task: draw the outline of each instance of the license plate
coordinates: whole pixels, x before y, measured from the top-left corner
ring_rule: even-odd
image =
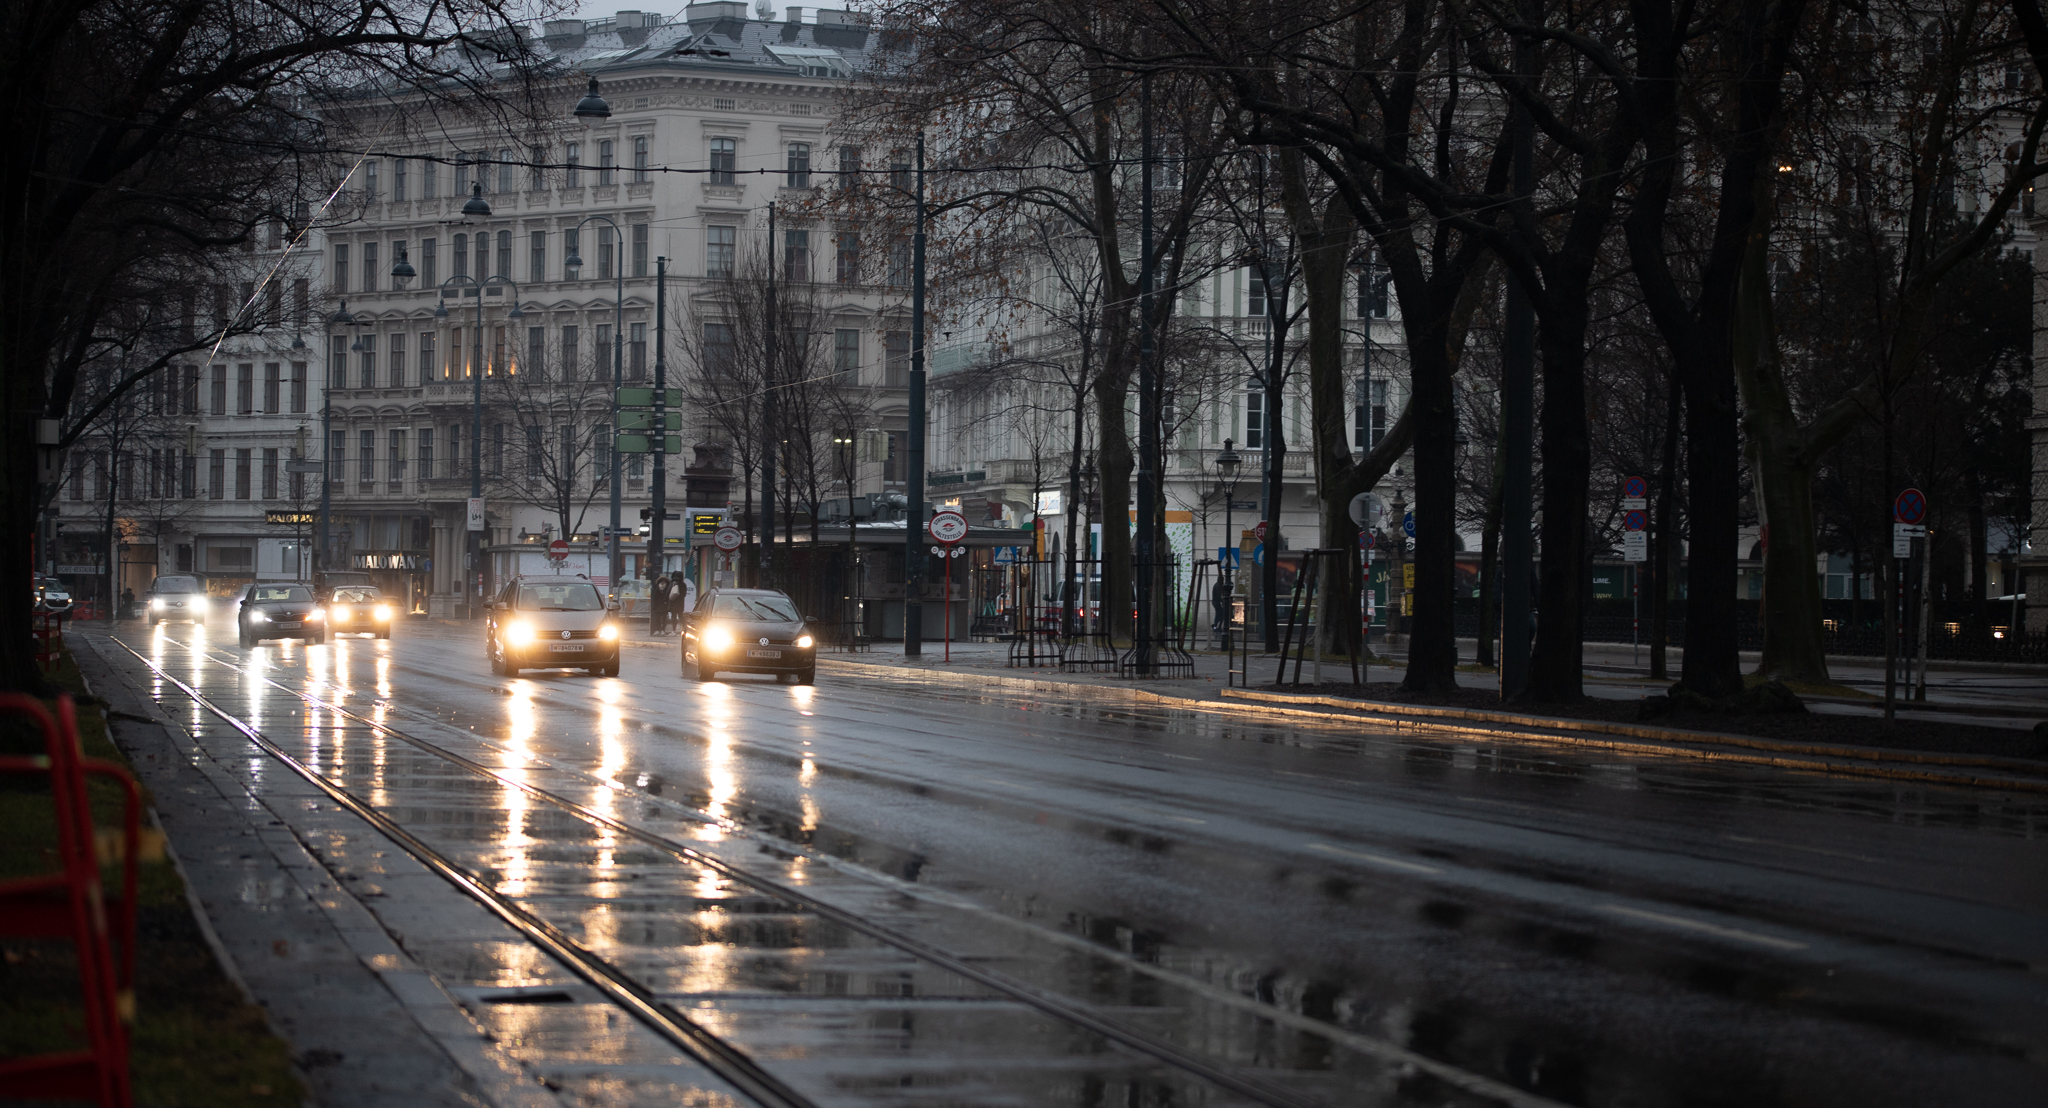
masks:
[[[585,648],[583,644],[550,644],[550,652],[555,653],[579,653],[584,652]]]
[[[747,653],[747,657],[759,659],[780,659],[783,651],[771,649],[750,649]]]
[[[277,626],[281,629],[292,630],[303,628],[303,622],[280,622]]]

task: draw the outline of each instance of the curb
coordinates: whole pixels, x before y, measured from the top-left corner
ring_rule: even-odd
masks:
[[[1593,746],[1801,768],[1851,772],[1888,777],[2048,792],[2048,766],[2021,759],[1986,755],[1953,755],[1936,752],[1833,745],[1797,744],[1726,733],[1647,727],[1598,721],[1353,700],[1346,698],[1225,688],[1220,697],[1265,709],[1329,719],[1356,719],[1374,716],[1393,716],[1425,720],[1448,729]],[[1632,743],[1498,729],[1508,727],[1613,735],[1643,741]],[[2006,771],[2019,776],[1969,774],[1905,768],[1896,763],[1912,766],[1948,766]],[[1446,721],[1467,721],[1496,724],[1496,728],[1467,728]],[[1307,704],[1339,710],[1319,712],[1293,706]]]
[[[1071,693],[1079,689],[1127,700],[1194,708],[1268,712],[1333,721],[1353,721],[1390,716],[1413,727],[1543,743],[1558,743],[1624,752],[1952,785],[2048,793],[2048,776],[2009,776],[2004,774],[1952,772],[1918,766],[1949,766],[2007,770],[2022,774],[2048,774],[2048,768],[2018,759],[1853,747],[1801,745],[1713,732],[1686,731],[1544,717],[1346,700],[1342,698],[1265,693],[1254,690],[1220,689],[1215,697],[1180,696],[1136,688],[932,670],[821,657],[820,662],[916,674],[941,680],[994,686],[1019,691]],[[1601,733],[1617,735],[1612,739],[1590,737]],[[1295,706],[1308,703],[1326,710]]]

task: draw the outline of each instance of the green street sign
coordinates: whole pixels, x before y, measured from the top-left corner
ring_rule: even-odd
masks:
[[[624,454],[646,454],[655,452],[653,437],[645,434],[628,434],[617,435],[615,442],[617,451]],[[681,437],[666,435],[663,450],[664,454],[676,455],[681,453]]]
[[[621,411],[620,416],[620,430],[626,432],[646,432],[656,430],[655,412],[647,411]],[[680,431],[682,424],[682,413],[673,411],[665,411],[662,416],[663,430]]]
[[[652,408],[655,402],[655,389],[625,387],[617,390],[617,403],[622,408]],[[667,394],[664,406],[668,408],[680,408],[683,403],[683,390],[671,388],[666,390]]]

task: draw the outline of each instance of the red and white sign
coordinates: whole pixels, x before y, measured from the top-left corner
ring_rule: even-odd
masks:
[[[549,558],[559,562],[567,559],[569,552],[569,545],[566,540],[556,539],[551,542],[546,550]]]
[[[1268,533],[1268,525],[1266,521],[1259,521],[1252,530],[1254,537],[1258,542],[1263,543],[1266,541]]]
[[[969,527],[967,520],[960,512],[948,509],[936,512],[927,526],[933,540],[948,547],[960,542],[966,537]]]
[[[1912,525],[1924,523],[1928,509],[1928,501],[1924,493],[1916,488],[1909,487],[1900,493],[1895,500],[1895,522]]]
[[[1641,510],[1647,509],[1647,482],[1642,476],[1627,476],[1622,483],[1621,507],[1624,511]]]
[[[713,543],[716,548],[727,553],[738,550],[743,542],[743,536],[739,528],[729,525],[723,525],[716,529],[713,536]]]

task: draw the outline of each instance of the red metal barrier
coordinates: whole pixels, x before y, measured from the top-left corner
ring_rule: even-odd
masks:
[[[37,642],[36,659],[46,672],[55,669],[63,647],[63,619],[52,613],[37,613],[34,632]]]
[[[0,881],[0,935],[71,939],[78,959],[89,1049],[0,1060],[0,1086],[11,1096],[31,1099],[89,1098],[105,1108],[127,1108],[132,1103],[128,1067],[127,1021],[132,1018],[140,795],[133,779],[121,766],[82,756],[72,701],[60,696],[55,718],[40,701],[19,693],[0,693],[0,714],[27,718],[43,732],[46,755],[0,757],[0,772],[48,774],[53,790],[60,871]],[[102,891],[99,854],[85,783],[87,775],[109,776],[125,788],[121,892],[112,923]]]

